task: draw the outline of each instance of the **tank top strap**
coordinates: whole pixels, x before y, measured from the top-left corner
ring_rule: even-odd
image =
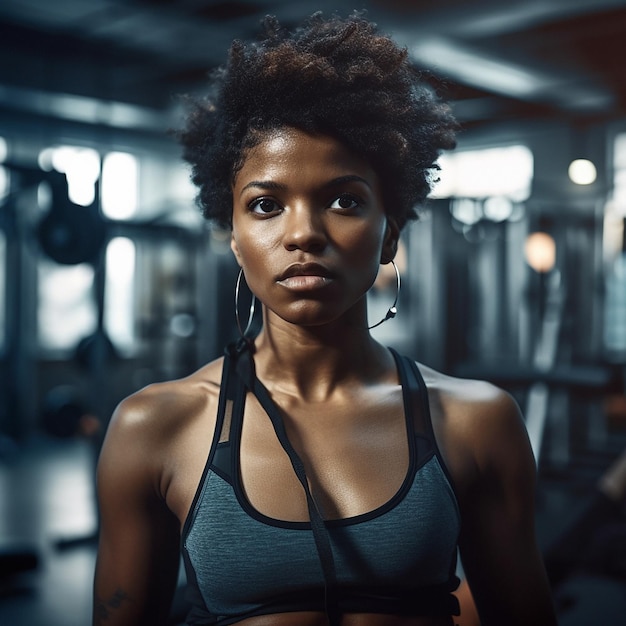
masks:
[[[405,407],[412,423],[415,434],[424,436],[429,439],[434,438],[430,414],[430,408],[428,400],[428,392],[424,381],[414,361],[406,356],[401,355],[392,348],[390,350],[395,359],[401,385],[406,392],[409,399],[409,406]]]
[[[410,405],[414,431],[418,439],[427,440],[428,446],[436,456],[444,473],[451,485],[454,484],[439,447],[433,427],[427,386],[416,362],[412,359],[406,356],[398,354],[393,348],[389,348],[396,361],[401,384],[408,392],[411,399]],[[418,457],[422,455],[418,449]]]
[[[222,374],[216,431],[220,433],[218,441],[220,443],[231,440],[231,435],[235,432],[237,437],[240,433],[247,390],[244,381],[238,373],[238,364],[242,357],[246,358],[252,348],[250,342],[242,338],[237,341],[228,345],[225,350],[224,363]]]
[[[199,501],[207,482],[207,475],[211,469],[222,469],[223,477],[229,481],[233,474],[231,465],[233,461],[229,445],[233,422],[241,421],[245,402],[246,388],[235,371],[237,359],[244,347],[238,342],[227,346],[224,353],[215,428],[208,456],[188,515],[183,526],[181,537],[183,541],[195,517]]]

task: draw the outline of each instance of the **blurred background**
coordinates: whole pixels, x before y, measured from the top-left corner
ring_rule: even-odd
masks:
[[[441,158],[441,179],[422,218],[405,232],[398,260],[403,280],[398,318],[375,329],[380,340],[450,374],[488,379],[512,392],[523,410],[539,468],[537,522],[542,547],[558,539],[592,493],[600,476],[626,447],[626,62],[626,0],[413,0],[347,1],[2,0],[0,10],[0,623],[10,626],[79,626],[89,623],[97,522],[93,473],[101,439],[112,410],[122,398],[149,383],[185,375],[221,353],[222,346],[236,334],[232,302],[237,271],[228,246],[228,234],[205,225],[197,213],[188,172],[168,131],[181,125],[181,94],[204,92],[207,73],[223,61],[232,38],[253,39],[264,14],[275,14],[287,26],[318,10],[346,13],[361,7],[403,46],[434,90],[449,100],[462,127],[458,150]],[[617,565],[572,571],[554,592],[561,625],[622,624],[626,603],[626,534],[612,538]],[[393,299],[393,276],[381,275],[371,294],[371,320],[381,318]]]

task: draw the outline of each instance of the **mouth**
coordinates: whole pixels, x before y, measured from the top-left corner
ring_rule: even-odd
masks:
[[[323,265],[315,263],[308,263],[302,264],[299,263],[290,265],[278,278],[277,282],[282,285],[294,289],[314,289],[323,287],[329,284],[335,278],[335,274]]]
[[[289,266],[278,278],[278,282],[291,278],[301,276],[313,277],[334,278],[334,273],[324,266],[316,263],[307,263],[303,264],[297,263]]]

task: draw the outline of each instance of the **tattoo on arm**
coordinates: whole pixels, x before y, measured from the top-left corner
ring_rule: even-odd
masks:
[[[131,602],[130,596],[122,589],[118,588],[110,598],[106,600],[104,600],[96,596],[94,604],[94,626],[99,626],[105,623],[113,614],[114,610],[120,608],[125,602]]]

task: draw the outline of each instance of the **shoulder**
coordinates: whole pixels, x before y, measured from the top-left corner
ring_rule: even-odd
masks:
[[[508,392],[486,381],[452,377],[436,371],[423,365],[418,365],[428,390],[430,403],[435,405],[435,412],[448,426],[457,430],[475,431],[477,427],[504,428],[516,427],[523,424],[521,413],[515,400]]]
[[[427,386],[434,430],[444,457],[453,476],[458,476],[459,483],[466,483],[471,480],[484,480],[490,477],[515,480],[515,475],[528,479],[534,474],[534,461],[523,416],[515,399],[506,391],[485,381],[451,377],[421,365],[420,370]]]
[[[151,384],[127,397],[118,404],[110,420],[100,456],[98,472],[99,476],[107,472],[118,473],[124,469],[135,473],[158,473],[168,461],[172,449],[194,432],[195,427],[202,423],[204,428],[211,428],[215,423],[219,398],[222,358],[210,363],[187,377],[176,380]]]
[[[222,358],[203,367],[187,377],[175,380],[150,384],[121,401],[111,419],[110,430],[117,429],[157,433],[177,426],[198,414],[204,412],[213,405],[217,406],[219,396]]]

